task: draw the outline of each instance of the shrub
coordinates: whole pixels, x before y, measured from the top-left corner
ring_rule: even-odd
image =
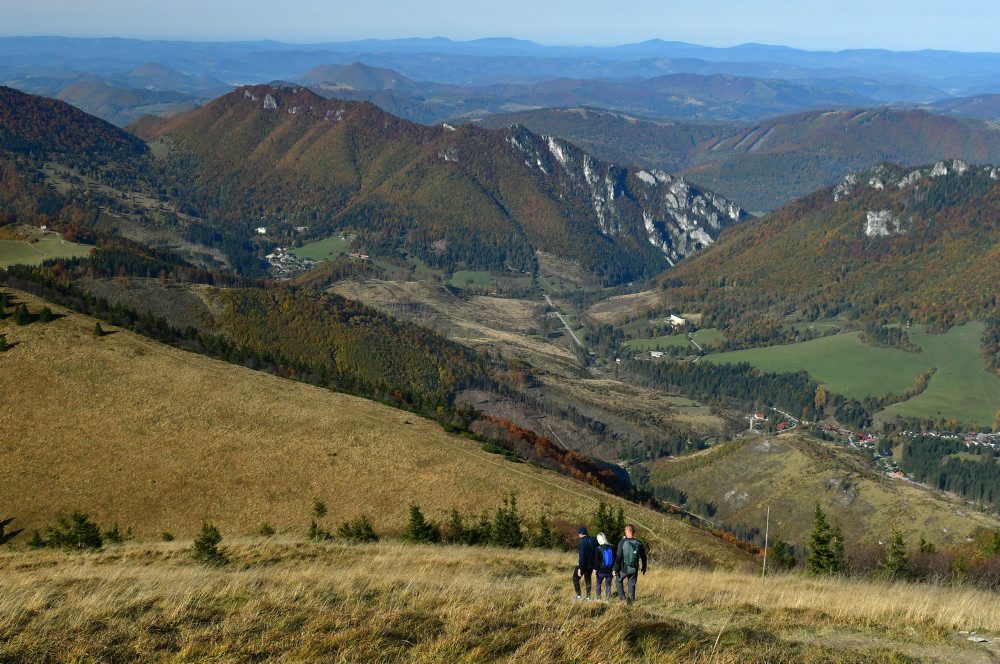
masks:
[[[366,516],[362,515],[350,521],[346,521],[340,524],[337,529],[337,536],[341,538],[363,543],[368,542],[377,542],[379,537]]]
[[[102,337],[106,335],[106,333],[99,322],[96,322],[94,329],[94,336],[98,337]]]
[[[54,314],[48,306],[44,306],[40,311],[38,315],[38,320],[43,323],[47,323],[54,320]]]
[[[44,542],[45,546],[70,550],[99,549],[103,546],[103,537],[97,525],[91,521],[87,515],[79,511],[75,511],[69,518],[61,517],[56,525],[48,528]]]
[[[272,537],[275,533],[275,529],[266,522],[261,525],[258,531],[259,534],[264,537]]]
[[[517,509],[516,500],[516,495],[512,493],[504,499],[504,504],[496,510],[490,537],[490,544],[497,546],[512,548],[522,548],[523,542],[522,519]]]
[[[472,546],[489,544],[492,528],[492,523],[487,513],[483,513],[477,516],[473,514],[463,516],[457,509],[453,509],[450,515],[448,523],[444,530],[443,538],[446,543]]]
[[[21,326],[28,325],[33,320],[26,306],[23,303],[18,305],[14,310],[13,319],[16,324]]]
[[[111,528],[104,532],[103,536],[106,541],[112,544],[121,544],[133,538],[133,534],[130,526],[123,533],[116,522]]]
[[[404,541],[415,543],[437,543],[441,541],[441,534],[438,525],[433,522],[426,520],[422,512],[417,504],[411,504],[409,521],[403,537]]]
[[[211,565],[221,565],[226,563],[228,559],[225,553],[218,548],[223,538],[217,527],[207,523],[203,523],[202,529],[194,541],[192,549],[192,553],[195,560]]]
[[[161,533],[161,540],[165,542],[171,542],[175,540],[175,536],[170,531],[165,531]]]
[[[565,547],[565,543],[562,538],[550,525],[545,515],[541,514],[536,522],[529,525],[526,540],[528,546],[536,548],[546,548],[557,549]]]

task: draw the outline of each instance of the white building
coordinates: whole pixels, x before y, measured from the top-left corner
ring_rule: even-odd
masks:
[[[679,316],[673,314],[669,316],[668,322],[675,327],[682,327],[686,325],[686,320]]]

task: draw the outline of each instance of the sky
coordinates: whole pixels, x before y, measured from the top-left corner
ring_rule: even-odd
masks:
[[[966,51],[1000,51],[1000,3],[996,0],[822,0],[631,0],[625,3],[603,0],[347,0],[31,0],[0,0],[0,36],[47,35],[231,41],[266,39],[302,43],[377,38],[446,36],[458,40],[502,36],[533,40],[545,44],[576,45],[604,45],[632,43],[655,38],[721,46],[750,42],[787,45],[814,51],[864,47],[909,50],[929,48]]]

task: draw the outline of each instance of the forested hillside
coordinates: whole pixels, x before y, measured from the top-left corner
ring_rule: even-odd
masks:
[[[663,173],[632,171],[599,161],[565,142],[540,137],[520,128],[489,132],[475,127],[421,126],[394,117],[369,104],[325,100],[302,88],[256,86],[239,89],[196,111],[159,123],[136,125],[144,138],[169,146],[168,167],[183,193],[204,216],[233,224],[259,222],[276,239],[319,238],[347,228],[362,233],[362,243],[373,254],[411,253],[435,267],[533,272],[536,249],[574,260],[607,283],[620,283],[652,275],[712,242],[722,228],[745,219],[745,213],[726,199],[689,186]]]
[[[985,320],[995,315],[1000,284],[1000,223],[995,212],[1000,206],[1000,187],[996,168],[971,166],[955,161],[913,170],[889,166],[846,178],[837,188],[826,188],[725,235],[722,242],[665,274],[662,280],[662,302],[669,307],[699,306],[715,324],[731,328],[734,335],[756,328],[798,309],[808,321],[840,314],[857,317],[924,322],[939,330],[973,318]]]

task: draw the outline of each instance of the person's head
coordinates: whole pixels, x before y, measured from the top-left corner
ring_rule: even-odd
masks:
[[[633,524],[627,524],[624,529],[625,535],[626,537],[630,538],[634,537],[635,530]]]
[[[587,536],[588,534],[586,527],[582,526],[578,529],[578,538],[582,538]]]
[[[600,532],[596,537],[599,545],[606,545],[609,543],[606,536],[603,532]]]

